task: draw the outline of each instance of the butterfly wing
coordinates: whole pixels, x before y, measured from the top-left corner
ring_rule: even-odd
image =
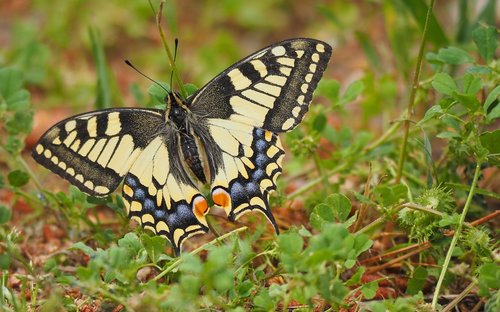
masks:
[[[50,170],[64,178],[84,192],[94,196],[105,196],[115,190],[138,156],[152,139],[164,128],[163,111],[126,108],[115,108],[86,113],[74,116],[58,123],[48,130],[35,145],[32,155],[35,160]]]
[[[138,221],[144,228],[149,229],[158,235],[165,236],[171,243],[178,255],[183,241],[190,236],[205,233],[209,230],[204,216],[208,211],[208,203],[187,174],[179,157],[177,138],[172,131],[167,131],[153,140],[136,159],[125,178],[123,189],[123,195],[129,217]]]
[[[84,192],[94,196],[104,196],[115,190],[124,178],[123,194],[129,216],[138,221],[142,226],[168,238],[178,253],[184,239],[195,234],[208,232],[204,216],[207,212],[208,206],[205,199],[197,189],[181,163],[177,138],[169,125],[165,122],[164,111],[126,108],[119,108],[96,111],[75,116],[62,121],[55,125],[44,134],[35,146],[32,154],[35,160],[55,173],[66,179]]]
[[[278,232],[278,227],[272,214],[268,202],[269,192],[276,190],[276,181],[282,170],[281,165],[284,153],[278,136],[272,132],[244,124],[228,120],[209,119],[209,130],[220,153],[222,161],[216,167],[216,172],[212,179],[211,194],[214,204],[224,209],[230,220],[234,221],[247,212],[256,211],[263,213]],[[216,150],[210,153],[215,154]]]
[[[269,193],[276,188],[276,180],[282,169],[281,164],[284,153],[276,133],[289,131],[298,125],[308,110],[313,93],[329,61],[332,49],[329,45],[321,41],[310,39],[292,39],[274,44],[255,53],[230,67],[208,83],[190,98],[190,111],[205,120],[214,144],[206,141],[205,146],[213,146],[208,154],[218,159],[213,166],[211,195],[215,204],[223,208],[231,219],[236,219],[244,213],[254,210],[264,213],[277,231],[278,229],[270,210],[268,201]]]
[[[208,83],[190,98],[191,104],[190,108],[195,114],[212,118],[226,119],[250,125],[277,133],[289,131],[297,126],[303,118],[307,111],[314,91],[329,61],[332,49],[329,45],[321,41],[310,39],[292,39],[274,44],[255,53],[230,67]]]

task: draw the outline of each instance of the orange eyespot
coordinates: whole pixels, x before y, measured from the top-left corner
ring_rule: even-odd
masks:
[[[201,196],[197,196],[194,200],[193,202],[194,212],[197,218],[202,219],[207,212],[208,212],[208,204],[206,200]]]
[[[212,193],[212,198],[215,204],[223,208],[227,208],[229,207],[231,202],[229,194],[224,190],[220,188],[216,188]]]

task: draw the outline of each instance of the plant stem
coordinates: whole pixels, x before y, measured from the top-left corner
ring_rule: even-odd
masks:
[[[364,148],[363,152],[366,153],[374,149],[385,142],[390,136],[394,134],[400,125],[401,121],[396,121],[398,122],[393,123],[391,127],[387,130],[386,130],[384,134],[377,139],[376,141]]]
[[[177,84],[179,88],[179,91],[183,99],[187,99],[187,93],[185,89],[176,66],[174,58],[168,45],[166,39],[164,32],[161,26],[161,22],[163,7],[165,0],[161,0],[159,7],[159,11],[157,15],[157,25],[164,48],[167,54],[174,77]],[[172,86],[170,86],[170,90],[172,90]]]
[[[473,290],[476,286],[476,282],[473,281],[452,301],[440,312],[448,312],[453,310],[463,298]]]
[[[453,253],[455,247],[460,236],[461,232],[465,219],[467,213],[475,193],[476,186],[481,170],[481,163],[479,160],[476,165],[476,166],[472,183],[467,199],[460,218],[459,223],[453,237],[449,248],[442,267],[441,273],[439,277],[433,297],[432,306],[435,310],[437,304],[438,298],[443,281]]]
[[[396,177],[396,184],[400,182],[403,170],[405,160],[406,156],[406,151],[409,131],[410,125],[410,120],[415,102],[416,93],[418,89],[421,69],[422,66],[423,56],[427,34],[429,21],[432,13],[435,0],[431,0],[427,13],[422,36],[422,40],[420,46],[417,59],[417,62],[413,79],[413,83],[407,108],[406,117],[403,123],[403,137],[400,154],[397,172]]]

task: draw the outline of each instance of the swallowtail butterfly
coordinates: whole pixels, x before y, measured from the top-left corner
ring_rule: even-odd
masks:
[[[179,94],[171,92],[166,96],[166,109],[112,108],[77,115],[61,121],[48,130],[35,145],[32,154],[36,161],[92,196],[105,196],[116,190],[123,180],[122,193],[129,217],[138,221],[143,227],[167,238],[178,254],[183,241],[190,236],[208,232],[205,216],[209,210],[209,204],[199,189],[200,184],[210,184],[210,194],[213,204],[224,209],[230,220],[234,221],[247,212],[256,211],[263,213],[278,232],[278,228],[268,203],[269,192],[276,190],[276,180],[282,170],[281,165],[284,152],[277,134],[291,130],[299,124],[308,110],[313,93],[329,61],[332,49],[326,42],[300,38],[279,42],[254,53],[228,68],[187,99],[182,99]]]

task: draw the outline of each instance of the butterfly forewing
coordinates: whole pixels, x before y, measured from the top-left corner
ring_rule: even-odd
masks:
[[[162,110],[151,110],[123,108],[97,111],[78,115],[60,122],[48,130],[36,144],[32,154],[35,160],[67,180],[83,191],[94,196],[104,196],[115,190],[139,154],[164,126]]]
[[[273,45],[255,53],[232,66],[211,81],[191,97],[191,109],[194,113],[211,118],[229,119],[233,121],[250,125],[277,133],[291,130],[302,120],[308,109],[314,91],[326,67],[331,55],[331,47],[323,42],[310,39],[291,39]]]

